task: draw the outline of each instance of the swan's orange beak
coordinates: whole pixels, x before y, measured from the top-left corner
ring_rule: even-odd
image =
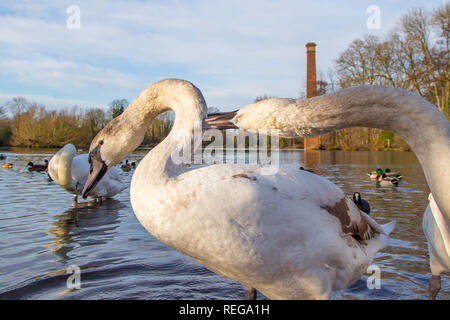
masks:
[[[238,129],[238,128],[232,121],[235,116],[237,112],[237,109],[236,111],[219,113],[208,114],[207,118],[204,119],[203,124],[203,130],[212,129],[217,129],[221,130],[228,129]]]
[[[101,179],[106,173],[108,169],[108,168],[104,161],[95,157],[90,153],[89,156],[90,167],[90,171],[89,175],[82,192],[82,197],[85,198],[89,196],[89,192],[99,183]]]

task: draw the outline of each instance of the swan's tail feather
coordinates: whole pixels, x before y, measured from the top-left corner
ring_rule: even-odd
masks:
[[[393,221],[379,226],[382,232],[378,233],[374,238],[369,241],[366,248],[368,255],[374,257],[377,252],[382,249],[387,247],[389,244],[390,239],[389,234],[394,230],[396,223],[397,222]]]
[[[394,230],[396,223],[396,221],[392,221],[383,225],[381,225],[381,227],[383,230],[384,234],[389,235]]]

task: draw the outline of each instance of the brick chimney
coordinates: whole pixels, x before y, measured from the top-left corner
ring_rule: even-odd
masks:
[[[306,45],[307,61],[307,74],[306,93],[306,97],[308,98],[313,97],[317,95],[316,80],[316,44],[314,43],[307,43]]]
[[[311,42],[306,44],[307,64],[307,70],[306,93],[306,98],[310,98],[316,96],[317,94],[316,68],[316,44]],[[317,137],[304,138],[304,151],[312,149],[319,149],[320,143],[320,139],[321,138]]]

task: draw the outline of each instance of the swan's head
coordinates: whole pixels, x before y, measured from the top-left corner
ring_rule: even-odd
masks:
[[[89,176],[83,189],[82,196],[86,198],[91,190],[98,184],[106,173],[108,169],[112,167],[124,159],[130,153],[137,148],[142,141],[144,137],[146,127],[138,128],[130,118],[126,111],[121,116],[117,117],[110,122],[100,131],[92,141],[90,146],[88,159],[90,166]],[[138,115],[131,115],[135,118],[138,118]]]
[[[92,143],[89,154],[88,159],[90,166],[89,175],[85,185],[83,189],[82,194],[83,198],[86,198],[89,194],[89,193],[98,183],[106,173],[108,169],[108,165],[106,163],[103,159],[102,155],[101,148],[104,144],[103,138],[96,143],[94,148],[92,148]]]

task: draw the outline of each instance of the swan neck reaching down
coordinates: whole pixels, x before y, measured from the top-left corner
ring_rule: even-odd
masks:
[[[171,79],[158,82],[149,87],[149,92],[142,97],[128,110],[131,117],[138,117],[141,113],[146,120],[141,123],[141,128],[147,129],[154,118],[161,113],[166,111],[171,110],[175,113],[175,122],[168,136],[150,152],[142,162],[142,167],[149,167],[148,170],[141,168],[140,172],[146,172],[146,174],[170,176],[177,175],[183,167],[184,160],[183,156],[190,156],[191,152],[191,145],[194,134],[202,132],[202,121],[206,114],[206,103],[200,91],[192,84],[186,81]]]
[[[72,165],[73,159],[76,153],[76,148],[72,145],[66,145],[60,152],[58,160],[57,174],[58,178],[58,183],[65,189],[71,192],[75,190],[75,183],[72,177],[71,167]]]
[[[155,117],[164,112],[170,110],[175,112],[175,123],[169,135],[159,144],[142,160],[137,169],[144,180],[162,176],[173,176],[183,166],[172,159],[175,151],[189,148],[195,130],[201,132],[203,118],[206,116],[206,103],[200,91],[191,83],[183,80],[169,79],[154,83],[143,91],[139,95],[128,107],[123,114],[111,121],[93,140],[90,147],[90,158],[94,164],[94,173],[89,175],[94,181],[88,180],[85,189],[91,189],[104,173],[106,168],[110,168],[122,160],[140,145],[148,128]],[[162,179],[154,179],[154,181],[162,181]],[[96,171],[100,173],[96,177]]]

